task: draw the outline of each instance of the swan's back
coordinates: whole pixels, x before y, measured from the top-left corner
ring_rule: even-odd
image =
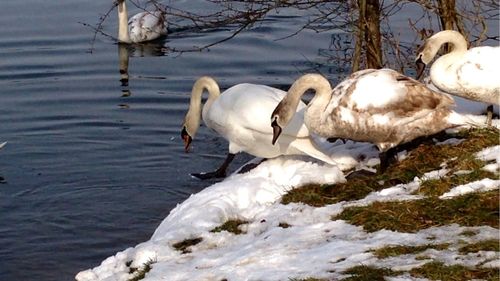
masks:
[[[242,83],[234,86],[224,91],[221,95],[212,105],[210,111],[210,119],[215,120],[219,123],[228,123],[237,124],[250,130],[272,135],[272,130],[269,119],[274,109],[281,100],[287,93],[281,90],[263,85],[259,85],[246,83]],[[299,137],[307,137],[309,133],[303,121],[304,117],[305,104],[301,102],[297,110],[298,112],[294,117],[287,128],[283,131],[283,135],[291,135]]]
[[[132,42],[140,42],[153,40],[167,34],[167,25],[165,21],[165,14],[161,11],[149,12],[145,11],[137,14],[130,18],[128,22],[129,30],[129,35]]]
[[[482,46],[484,47],[477,47],[461,52],[452,52],[441,57],[436,60],[431,67],[430,74],[432,82],[439,89],[444,92],[473,100],[491,103],[500,104],[500,79],[497,78],[500,71],[500,47]]]
[[[496,99],[488,102],[499,104],[498,98],[500,94],[500,80],[498,76],[500,72],[500,47],[483,46],[469,49],[464,55],[461,61],[456,61],[459,66],[457,69],[457,85],[462,88],[461,92],[465,92],[469,91],[480,95],[484,95],[496,93]]]

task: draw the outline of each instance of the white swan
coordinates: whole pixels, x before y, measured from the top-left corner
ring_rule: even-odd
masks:
[[[289,126],[283,130],[281,139],[275,145],[271,145],[273,134],[272,128],[269,127],[268,118],[281,99],[285,96],[286,92],[281,90],[263,85],[247,84],[238,84],[228,89],[221,94],[216,81],[210,77],[205,76],[198,79],[194,84],[192,90],[189,109],[185,117],[181,135],[184,141],[186,153],[199,127],[201,115],[206,126],[214,130],[229,141],[229,152],[225,161],[215,172],[192,175],[202,179],[225,176],[225,171],[237,152],[244,152],[261,158],[272,158],[282,155],[298,154],[303,155],[308,155],[321,160],[330,164],[336,164],[333,160],[317,148],[303,122],[305,103],[297,104],[297,113],[294,108],[295,117],[291,118]],[[207,90],[209,95],[202,109],[200,104],[203,91]]]
[[[380,171],[383,172],[388,166],[388,162],[395,152],[395,148],[399,145],[413,140],[417,137],[431,135],[451,127],[463,124],[461,116],[450,109],[454,104],[453,99],[446,95],[439,94],[430,90],[421,83],[390,69],[368,69],[354,73],[332,90],[329,81],[319,74],[307,74],[301,77],[293,83],[286,96],[279,104],[271,115],[271,125],[275,132],[273,141],[279,140],[280,132],[294,116],[294,112],[300,101],[301,96],[309,89],[315,90],[315,95],[308,105],[305,115],[305,123],[309,130],[321,136],[355,140],[353,141],[370,142],[376,145],[380,151],[381,161]]]
[[[442,91],[454,95],[476,101],[485,102],[491,104],[500,104],[500,80],[498,76],[500,72],[500,47],[483,46],[467,49],[467,43],[464,37],[459,32],[451,30],[445,30],[437,33],[427,39],[417,52],[417,79],[420,79],[424,71],[426,65],[432,61],[443,44],[448,43],[452,45],[452,51],[438,58],[431,67],[430,72],[430,77],[432,84]],[[488,108],[488,124],[491,124],[491,120],[493,108],[490,104]]]
[[[132,16],[128,21],[128,14],[125,0],[117,0],[118,10],[118,41],[124,43],[138,43],[153,40],[167,34],[167,24],[165,20],[165,13],[159,10],[152,12],[145,11]]]

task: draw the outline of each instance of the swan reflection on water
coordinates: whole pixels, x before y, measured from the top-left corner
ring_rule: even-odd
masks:
[[[166,49],[163,45],[163,41],[154,42],[150,42],[141,44],[128,44],[118,43],[118,54],[119,62],[120,84],[122,88],[122,97],[127,97],[131,95],[131,92],[129,88],[129,61],[130,57],[141,57],[160,56],[164,56],[166,53]]]

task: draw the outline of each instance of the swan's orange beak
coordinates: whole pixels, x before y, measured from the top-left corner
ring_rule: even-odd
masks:
[[[278,124],[276,120],[276,118],[271,124],[271,125],[273,129],[273,135],[272,144],[274,145],[276,142],[282,131],[282,129]]]
[[[183,127],[181,134],[182,139],[183,139],[185,151],[186,153],[189,152],[189,148],[192,141],[192,137],[187,133],[186,127]]]
[[[416,61],[416,65],[417,71],[416,80],[420,80],[424,72],[426,65],[422,60],[420,56]]]

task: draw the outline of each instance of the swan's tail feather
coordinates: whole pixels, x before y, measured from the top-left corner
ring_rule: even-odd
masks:
[[[481,119],[477,121],[470,117],[474,117],[476,116],[460,114],[452,110],[451,114],[448,115],[447,120],[450,124],[457,126],[478,127],[483,128],[481,127],[486,127],[487,125],[482,117],[478,117]]]
[[[310,156],[314,158],[322,161],[331,165],[333,165],[337,166],[338,163],[336,162],[329,156],[324,152],[309,138],[296,138],[298,139],[294,140],[292,144],[295,149],[298,150],[304,154]]]

